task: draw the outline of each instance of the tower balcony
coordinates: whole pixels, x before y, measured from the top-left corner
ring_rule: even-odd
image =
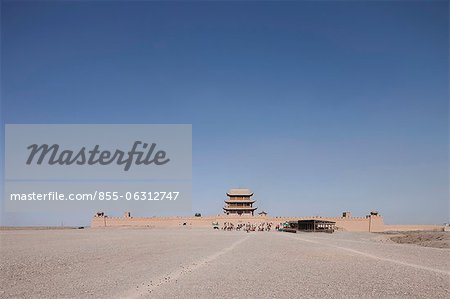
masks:
[[[235,210],[248,211],[253,211],[257,209],[257,207],[247,206],[238,206],[232,205],[228,205],[222,208],[227,211]]]
[[[228,199],[224,201],[225,203],[230,204],[241,204],[239,203],[246,204],[252,204],[256,202],[256,200],[248,199]]]

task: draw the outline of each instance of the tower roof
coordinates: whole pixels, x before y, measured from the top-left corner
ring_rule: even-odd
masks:
[[[252,196],[253,194],[253,192],[249,189],[241,188],[237,188],[235,189],[230,189],[227,193],[228,196]]]

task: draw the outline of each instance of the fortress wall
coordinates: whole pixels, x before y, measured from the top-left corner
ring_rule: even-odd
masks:
[[[370,226],[369,231],[372,232],[384,232],[385,230],[384,218],[378,215],[370,215],[369,218],[370,222],[369,224]]]
[[[105,217],[93,217],[91,223],[91,227],[102,227],[106,226]]]
[[[184,223],[186,226],[203,227],[211,227],[212,222],[215,222],[217,217],[154,217],[150,218],[130,217],[94,217],[92,224],[92,227],[143,227],[168,228],[183,226]]]
[[[369,229],[379,231],[383,231],[383,220],[381,216],[376,216],[379,220],[376,225],[370,223],[370,219],[365,217],[354,217],[350,218],[334,217],[281,217],[259,216],[246,216],[224,215],[217,216],[195,217],[153,217],[149,218],[129,217],[94,217],[91,226],[94,227],[143,227],[166,228],[172,228],[184,226],[211,228],[213,222],[218,222],[219,226],[223,226],[225,222],[230,222],[236,225],[240,223],[245,223],[258,224],[262,222],[271,222],[275,225],[288,221],[292,221],[308,219],[315,219],[335,221],[338,229],[345,231],[369,231]]]
[[[376,215],[372,215],[365,217],[320,217],[316,216],[312,217],[280,217],[258,216],[217,215],[219,216],[187,217],[121,217],[93,217],[91,227],[140,227],[163,228],[173,228],[186,226],[200,228],[211,228],[213,222],[218,222],[221,228],[225,222],[230,222],[236,225],[240,223],[245,223],[258,224],[264,222],[271,222],[275,225],[289,221],[293,221],[311,219],[334,221],[338,230],[353,232],[379,232],[390,231],[439,230],[443,230],[443,226],[435,225],[385,225],[382,216]]]
[[[330,219],[331,221],[335,221],[336,223],[336,227],[338,230],[347,231],[364,232],[368,232],[370,228],[369,218],[341,218],[339,219]]]
[[[444,226],[440,225],[385,225],[385,230],[383,231],[442,231],[444,230]]]
[[[106,227],[143,227],[166,228],[171,228],[180,226],[184,223],[186,223],[190,220],[186,218],[178,218],[174,217],[168,218],[135,218],[131,217],[127,218],[113,217],[106,217]]]

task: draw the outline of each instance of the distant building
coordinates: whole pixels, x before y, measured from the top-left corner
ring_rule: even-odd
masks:
[[[258,208],[252,206],[256,201],[250,198],[253,196],[253,192],[248,189],[232,189],[227,192],[228,199],[224,201],[226,204],[223,209],[225,214],[230,215],[254,215],[254,211]]]

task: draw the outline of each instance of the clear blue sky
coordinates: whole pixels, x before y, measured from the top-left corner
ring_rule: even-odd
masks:
[[[449,47],[449,1],[299,2],[103,2],[99,1],[43,2],[3,1],[1,14],[2,86],[2,123],[188,123],[193,125],[193,212],[220,214],[227,189],[240,186],[254,189],[257,206],[273,215],[336,216],[346,209],[362,217],[371,210],[379,210],[387,223],[443,223],[449,219],[449,117],[448,93]],[[30,223],[21,222],[20,216],[6,216],[8,224],[59,224],[60,218],[36,215]],[[72,217],[71,222],[86,224],[91,215]]]

